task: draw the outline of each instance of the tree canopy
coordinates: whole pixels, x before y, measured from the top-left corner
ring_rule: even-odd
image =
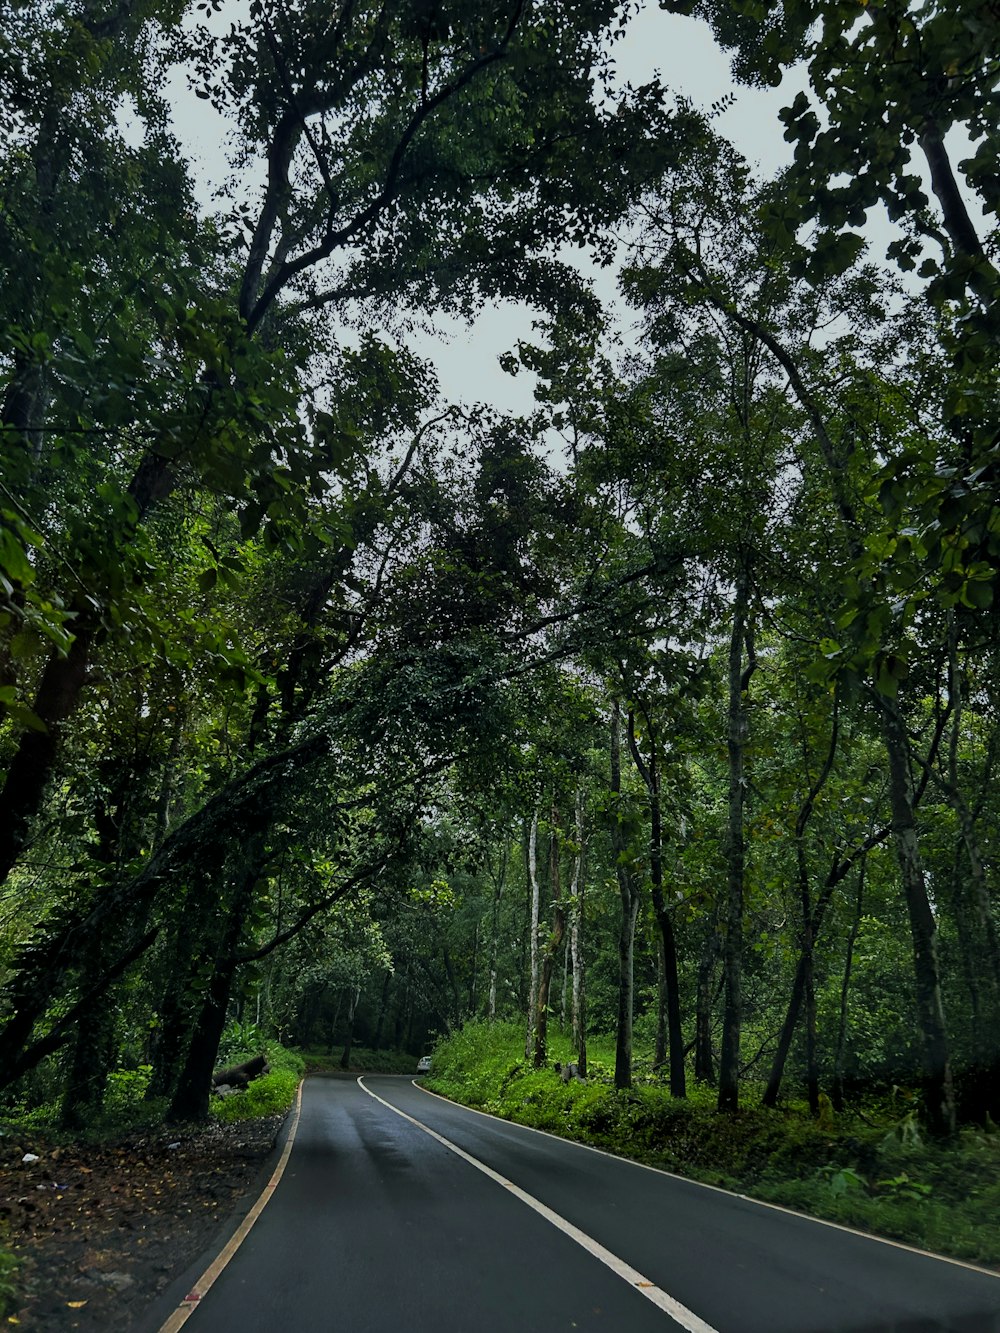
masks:
[[[651,1044],[651,1076],[716,1085],[721,1112],[801,1086],[812,1109],[897,1083],[920,1088],[929,1127],[947,1137],[961,1118],[1000,1117],[1000,960],[996,923],[997,541],[996,17],[983,5],[670,3],[707,21],[743,81],[772,83],[804,59],[811,84],[780,116],[793,159],[776,179],[761,179],[704,114],[657,79],[635,88],[618,80],[613,55],[633,6],[257,0],[231,21],[220,4],[71,2],[7,5],[1,35],[0,390],[0,1092],[13,1107],[53,1106],[68,1126],[97,1115],[115,1069],[143,1068],[148,1098],[176,1120],[205,1115],[222,1033],[234,1021],[303,1045],[393,1044],[413,1052],[476,1015],[524,1022],[526,1059],[544,1064],[550,1020],[569,1028],[585,1068],[587,1032],[616,1032],[615,1085],[628,1088]],[[421,333],[441,311],[466,319],[501,298],[534,312],[504,369],[536,377],[530,414],[443,398]],[[228,122],[237,177],[206,206],[173,128],[164,86],[176,74]],[[899,225],[887,260],[866,251],[865,218],[878,205]],[[618,295],[601,302],[581,256],[615,270]],[[956,169],[949,152],[956,127],[975,147]]]

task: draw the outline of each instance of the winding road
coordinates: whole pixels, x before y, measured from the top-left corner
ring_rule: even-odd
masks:
[[[211,1288],[162,1326],[174,1330],[187,1318],[186,1333],[517,1333],[601,1329],[616,1333],[936,1333],[1000,1333],[1000,1276],[925,1255],[687,1181],[452,1105],[400,1077],[370,1076],[358,1080],[308,1079],[292,1149],[272,1199]]]

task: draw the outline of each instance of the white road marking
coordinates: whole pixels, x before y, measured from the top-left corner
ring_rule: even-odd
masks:
[[[414,1079],[409,1079],[412,1086],[422,1092],[453,1107],[496,1121],[501,1124],[544,1136],[564,1145],[585,1150],[631,1166],[675,1180],[685,1185],[735,1198],[758,1207],[785,1214],[800,1221],[833,1229],[860,1238],[995,1279],[1000,1279],[1000,1270],[961,1260],[795,1210],[791,1208],[716,1186],[573,1139],[483,1111],[452,1100],[428,1089]]]
[[[274,1192],[282,1176],[292,1149],[301,1109],[303,1082],[300,1079],[293,1119],[279,1160],[267,1184],[252,1208],[227,1243],[201,1276],[197,1280],[189,1293],[158,1331],[158,1333],[176,1333],[199,1307],[203,1298],[238,1250]]]
[[[433,1129],[382,1098],[365,1086],[362,1076],[357,1081],[360,1088],[375,1100],[428,1135],[501,1186],[593,1256],[668,1315],[688,1333],[718,1333],[714,1328],[627,1263],[540,1201]]]

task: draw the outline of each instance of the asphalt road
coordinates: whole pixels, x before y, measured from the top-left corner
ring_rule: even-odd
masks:
[[[623,1333],[873,1333],[1000,1333],[1000,1279],[671,1177],[454,1106],[397,1077],[373,1076],[357,1082],[315,1079],[307,1081],[295,1144],[278,1188],[250,1234],[185,1326],[192,1333],[306,1333],[511,1333],[598,1328]]]

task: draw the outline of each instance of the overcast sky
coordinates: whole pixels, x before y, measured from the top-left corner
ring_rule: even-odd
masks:
[[[759,90],[736,87],[731,80],[728,57],[716,47],[707,23],[662,12],[654,0],[631,22],[624,38],[613,48],[620,79],[638,85],[659,74],[669,87],[705,109],[730,92],[736,99],[732,107],[717,119],[717,126],[753,164],[768,176],[790,160],[791,147],[783,139],[778,113],[805,84],[804,75],[794,71],[778,89]],[[451,401],[485,401],[521,412],[531,408],[531,379],[523,374],[513,379],[500,370],[496,358],[522,338],[530,337],[531,312],[525,307],[508,306],[487,309],[471,328],[453,321],[439,321],[448,341],[429,340],[419,349],[436,363],[444,396]],[[212,192],[226,180],[225,122],[187,90],[183,75],[177,74],[172,85],[176,131],[189,152],[196,183],[205,207],[210,210]],[[613,295],[613,278],[604,273],[600,277],[602,296]],[[230,22],[233,7],[243,0],[230,0],[218,21]]]

